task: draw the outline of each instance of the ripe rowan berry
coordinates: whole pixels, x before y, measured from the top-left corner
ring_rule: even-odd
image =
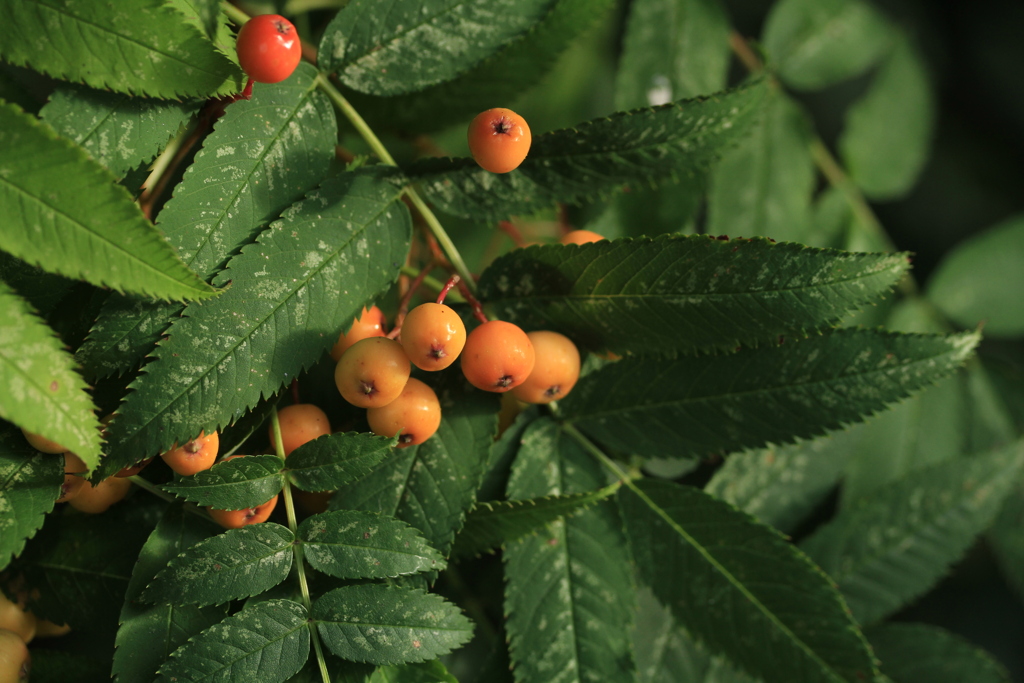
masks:
[[[363,307],[361,315],[353,320],[353,325],[347,332],[341,333],[338,340],[332,348],[330,354],[335,361],[339,361],[343,353],[356,342],[365,338],[386,336],[386,320],[383,312],[377,306],[373,306],[369,309]]]
[[[224,510],[212,508],[207,509],[212,518],[225,529],[235,529],[250,525],[264,522],[268,519],[275,508],[280,494],[275,494],[273,498],[263,504],[253,507],[240,510]]]
[[[294,25],[282,16],[267,14],[253,17],[241,28],[237,36],[236,49],[240,66],[252,80],[262,83],[275,83],[285,80],[293,73],[301,59],[301,43]]]
[[[530,339],[522,329],[513,324],[495,319],[480,325],[469,334],[461,358],[462,371],[469,382],[478,388],[493,392],[506,392],[523,383],[532,371],[535,363],[535,353]]]
[[[84,477],[75,475],[85,473],[88,469],[85,463],[75,454],[71,452],[63,453],[65,475],[59,496],[56,502],[66,502],[72,499],[79,494],[85,483]]]
[[[418,379],[410,378],[399,396],[393,401],[383,407],[367,409],[367,417],[371,430],[378,435],[392,437],[399,434],[399,447],[421,444],[437,431],[441,420],[441,407],[435,392],[427,385]]]
[[[31,657],[25,642],[14,632],[4,629],[0,629],[0,681],[7,683],[20,683],[28,681],[31,668]]]
[[[455,311],[446,305],[429,302],[416,307],[406,316],[401,329],[401,344],[412,363],[422,370],[437,371],[448,367],[457,359],[465,344],[466,338],[466,330],[463,321]]]
[[[311,404],[294,404],[281,409],[278,413],[278,418],[285,457],[300,446],[321,436],[330,434],[332,430],[327,416],[321,408]],[[269,436],[273,445],[273,429],[271,424],[269,431]]]
[[[25,644],[29,643],[37,633],[38,621],[33,613],[25,610],[23,604],[12,602],[0,591],[0,630],[7,630],[16,633]]]
[[[79,493],[69,501],[70,505],[79,511],[91,514],[99,514],[106,511],[109,507],[123,499],[127,494],[132,484],[128,479],[114,476],[103,480],[94,486],[90,482],[85,481]]]
[[[66,452],[68,449],[40,435],[21,429],[26,439],[35,449],[44,453],[55,454]]]
[[[564,397],[573,387],[578,379],[580,371],[580,355],[574,343],[562,334],[550,331],[534,331],[527,334],[534,347],[536,358],[535,366],[526,381],[512,390],[515,397],[523,402],[536,404],[547,403]]]
[[[564,245],[575,244],[583,244],[606,240],[603,236],[588,230],[574,230],[567,233],[560,239],[560,243]]]
[[[391,339],[374,337],[358,341],[344,353],[335,370],[336,384],[344,400],[358,407],[371,408],[384,406],[399,396],[407,381],[411,370],[410,362],[401,344]]]
[[[219,435],[217,431],[213,431],[209,436],[202,431],[199,436],[180,447],[176,447],[166,452],[161,454],[162,459],[177,473],[183,476],[188,476],[209,469],[215,462],[219,448]]]
[[[152,462],[153,457],[150,457],[137,462],[133,465],[124,468],[117,472],[114,476],[121,478],[127,478],[136,475]]]
[[[529,127],[523,118],[506,108],[493,108],[478,114],[469,125],[468,134],[468,142],[472,156],[481,167],[493,173],[507,173],[518,167],[527,156],[532,142],[532,137]]]

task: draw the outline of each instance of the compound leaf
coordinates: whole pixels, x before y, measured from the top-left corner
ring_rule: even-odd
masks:
[[[392,452],[395,439],[370,434],[349,432],[323,436],[300,446],[287,457],[287,477],[299,488],[306,491],[334,491],[364,477],[379,463]]]
[[[856,254],[832,250],[811,249],[795,244],[773,244],[762,238],[721,241],[702,235],[665,235],[657,237],[604,241],[577,246],[549,245],[518,249],[496,260],[481,276],[479,297],[500,318],[513,321],[527,329],[547,329],[561,332],[586,348],[634,353],[726,349],[821,328],[890,290],[908,269],[905,254]]]
[[[287,528],[273,523],[262,523],[231,530],[195,544],[170,561],[149,584],[140,596],[142,600],[153,603],[212,605],[257,595],[279,584],[286,579],[292,567],[294,534]]]
[[[865,631],[885,672],[894,683],[917,683],[921,681],[932,683],[961,683],[966,680],[975,683],[1011,683],[1009,672],[989,655],[958,636],[933,625],[912,623],[889,623]]]
[[[275,455],[264,454],[233,458],[218,463],[211,468],[188,477],[184,477],[163,486],[165,490],[196,504],[223,510],[240,510],[257,506],[267,502],[281,491],[284,481],[282,473],[284,461]]]
[[[456,607],[439,596],[416,589],[408,589],[377,584],[364,584],[335,589],[321,596],[313,605],[312,612],[319,634],[331,652],[344,659],[381,665],[391,665],[426,661],[451,651],[468,641],[472,637],[473,625]]]
[[[383,667],[378,668],[368,680],[367,683],[458,683],[454,676],[450,674],[444,665],[438,659],[427,662]]]
[[[38,452],[25,441],[20,431],[7,424],[0,424],[0,570],[7,566],[8,562],[22,551],[27,540],[33,537],[44,521],[46,514],[53,509],[63,481],[63,457]]]

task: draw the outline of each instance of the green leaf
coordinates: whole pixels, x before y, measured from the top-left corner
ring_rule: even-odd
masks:
[[[73,359],[51,329],[37,317],[26,302],[0,280],[0,417],[13,422],[27,431],[41,435],[78,454],[90,468],[95,467],[100,457],[100,424],[93,413],[94,407],[83,380],[75,371]]]
[[[63,481],[63,457],[38,452],[26,442],[20,431],[0,422],[0,570],[7,566],[11,558],[20,554],[27,540],[33,537],[43,524],[46,514],[53,510],[55,501],[60,495],[60,488]]]
[[[315,89],[316,68],[302,63],[292,76],[280,84],[260,84],[250,100],[233,102],[218,121],[170,199],[158,215],[158,225],[185,262],[206,280],[216,273],[231,256],[251,241],[257,228],[268,224],[324,178],[334,157],[337,129],[333,108],[326,96]],[[76,355],[90,376],[99,377],[128,370],[150,352],[173,318],[181,312],[181,306],[140,301],[114,294],[108,299],[88,338]]]
[[[261,234],[258,242],[243,249],[219,278],[232,283],[222,296],[202,306],[192,307],[170,327],[169,339],[158,346],[155,360],[147,364],[110,426],[110,451],[103,465],[111,473],[142,456],[160,452],[174,443],[228,424],[318,360],[337,338],[337,331],[357,314],[364,302],[392,284],[407,254],[411,228],[408,210],[397,200],[400,190],[370,171],[347,173],[330,179]],[[344,289],[339,291],[339,278],[344,278]]]
[[[713,652],[723,654],[748,672],[771,682],[847,681],[854,683],[870,679],[876,672],[868,646],[830,580],[777,532],[697,489],[655,480],[643,480],[620,490],[619,499],[627,535],[640,576],[681,623]]]
[[[284,481],[282,473],[284,461],[275,455],[253,455],[222,461],[211,468],[189,477],[183,477],[161,487],[167,491],[199,505],[225,510],[240,510],[257,506],[267,502],[281,491]]]
[[[334,577],[346,579],[393,577],[427,571],[443,569],[446,564],[443,557],[420,536],[415,529],[396,519],[362,511],[345,510],[324,513],[307,518],[299,527],[298,536],[303,542],[304,557],[313,568]]]
[[[1016,592],[1019,599],[1024,597],[1024,481],[1018,481],[1008,495],[1001,510],[988,533],[987,537],[1001,571],[1007,582]]]
[[[948,253],[936,268],[928,283],[927,298],[941,311],[957,323],[969,328],[983,323],[985,335],[992,336],[1016,337],[1024,334],[1024,309],[1017,294],[1024,288],[1024,269],[1018,267],[1024,257],[1024,215],[1017,215],[1000,223],[984,232],[967,240]]]
[[[608,502],[551,524],[546,531],[508,543],[503,552],[506,582],[504,606],[512,666],[518,683],[557,681],[628,681],[636,679],[628,629],[634,612],[632,575],[620,519],[614,508]],[[541,418],[528,428],[510,478],[508,492],[511,499],[593,492],[607,480],[600,464],[550,418]]]
[[[476,496],[476,500],[496,500],[505,497],[507,482],[512,463],[517,455],[521,442],[521,438],[529,424],[540,416],[540,406],[528,406],[517,415],[510,426],[503,431],[499,438],[492,443],[489,449],[487,466],[483,481]]]
[[[592,437],[624,452],[657,457],[688,457],[791,442],[796,438],[809,438],[858,420],[953,372],[967,358],[979,340],[976,334],[947,336],[903,335],[867,330],[838,330],[820,336],[718,356],[665,358],[655,357],[625,358],[583,378],[559,405],[564,417]]]
[[[451,651],[468,641],[472,635],[473,625],[456,607],[439,596],[422,591],[374,584],[348,586],[332,590],[315,601],[311,612],[320,636],[331,652],[344,659],[381,665],[392,665],[426,661]]]
[[[310,640],[306,609],[301,605],[290,600],[276,599],[254,604],[204,631],[177,650],[172,658],[161,668],[159,682],[216,680],[221,681],[260,681],[264,683],[276,683],[284,681],[302,669],[309,656]]]
[[[420,91],[430,86],[456,78],[529,30],[546,15],[553,0],[490,0],[486,2],[469,2],[453,0],[392,0],[384,12],[375,0],[353,0],[340,11],[326,29],[319,47],[318,66],[326,72],[337,72],[340,82],[354,90],[375,95],[391,96]]]
[[[152,160],[199,109],[199,102],[165,102],[94,90],[82,87],[63,87],[57,89],[39,114],[59,134],[86,149],[92,157],[119,178],[138,165]]]
[[[753,345],[780,335],[801,334],[834,323],[846,312],[859,307],[885,293],[902,277],[908,267],[905,254],[853,254],[832,250],[813,250],[794,244],[773,244],[761,238],[724,241],[701,235],[669,235],[652,238],[609,240],[577,246],[547,245],[515,250],[495,261],[480,277],[479,296],[492,312],[527,329],[557,330],[588,349],[638,353],[659,351],[730,350],[741,344]]]
[[[7,15],[8,34],[0,48],[0,58],[12,64],[24,66],[60,79],[84,82],[94,88],[173,99],[190,96],[205,97],[239,92],[243,84],[242,72],[181,15],[157,0],[135,0],[130,9],[116,3],[26,0],[10,4]],[[46,36],[48,40],[40,41],[37,36]]]
[[[113,175],[71,142],[59,138],[49,126],[9,105],[0,104],[0,214],[5,215],[5,228],[0,233],[0,247],[27,262],[70,277],[83,279],[93,284],[164,299],[208,298],[215,292],[184,265],[156,229],[147,221],[124,187],[115,184]]]
[[[406,171],[408,180],[419,183],[427,197],[443,210],[454,215],[484,219],[501,219],[513,214],[526,214],[564,202],[577,203],[617,191],[627,184],[655,183],[703,174],[722,153],[746,134],[761,108],[768,88],[763,79],[705,98],[675,102],[651,109],[639,109],[585,122],[572,129],[556,131],[535,137],[528,158],[513,172],[499,175],[482,170],[472,158],[422,160],[410,165]]]
[[[227,531],[191,546],[172,560],[149,584],[140,598],[149,603],[166,603],[174,605],[213,605],[257,595],[279,584],[287,578],[292,566],[294,536],[288,528],[272,523],[261,523]]]
[[[839,140],[839,146],[844,163],[852,178],[868,197],[875,199],[894,199],[905,195],[916,181],[927,159],[934,126],[935,112],[935,98],[922,57],[907,38],[901,38],[881,66],[869,91],[847,111],[845,128]]]
[[[888,21],[870,3],[863,0],[782,0],[773,6],[766,20],[763,41],[771,61],[786,84],[798,89],[811,90],[821,89],[861,74],[882,58],[893,42],[893,31]]]
[[[866,496],[856,505],[842,511],[803,542],[802,547],[836,582],[846,598],[854,615],[861,624],[874,623],[893,613],[932,587],[964,553],[979,534],[993,521],[1024,463],[1024,442],[1019,442],[1010,448],[985,455],[947,461],[930,468],[916,470],[904,478]]]
[[[456,538],[456,543],[451,554],[454,559],[475,556],[498,549],[506,543],[537,532],[556,520],[581,512],[615,493],[618,483],[597,490],[575,494],[557,495],[523,500],[495,501],[477,503],[467,516],[465,523]]]
[[[781,241],[808,243],[811,231],[811,198],[816,185],[816,172],[810,152],[811,127],[806,116],[799,106],[779,89],[772,89],[761,117],[748,136],[738,146],[727,153],[711,173],[711,188],[708,201],[708,219],[706,233],[740,236],[762,235]]]
[[[974,683],[1010,683],[1011,679],[1005,668],[987,653],[975,647],[966,640],[933,625],[906,623],[891,623],[868,630],[867,634],[885,672],[894,683],[917,683],[925,680],[931,683],[960,683],[967,681]]]
[[[298,488],[308,491],[333,491],[363,478],[392,451],[395,440],[387,437],[350,432],[332,434],[318,438],[299,447],[287,457],[287,476]]]
[[[383,667],[376,670],[367,683],[459,683],[438,659],[430,662]]]
[[[213,607],[159,605],[155,606],[142,604],[139,598],[144,588],[166,564],[187,548],[218,532],[219,528],[203,516],[186,512],[182,505],[170,505],[142,549],[132,574],[121,611],[119,628],[117,634],[112,673],[122,683],[154,679],[160,666],[174,651],[191,637],[218,622],[226,615],[224,609]]]
[[[32,683],[66,683],[70,681],[92,681],[109,680],[109,663],[101,658],[79,655],[59,650],[48,648],[31,648],[32,660],[31,679]]]

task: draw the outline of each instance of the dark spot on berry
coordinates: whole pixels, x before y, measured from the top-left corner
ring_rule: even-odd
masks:
[[[446,357],[447,355],[443,347],[432,346],[430,351],[428,355],[432,358],[438,360]]]
[[[554,397],[560,394],[561,388],[560,390],[560,385],[553,385],[545,390],[545,395],[549,397]]]
[[[498,135],[509,134],[513,124],[505,117],[501,117],[492,124],[494,134]]]
[[[414,437],[412,434],[404,433],[399,436],[398,441],[404,444],[410,443],[413,441]]]
[[[503,388],[508,388],[512,384],[514,380],[513,376],[509,375],[506,375],[501,377],[496,381],[495,386]]]
[[[373,382],[361,381],[360,384],[360,390],[365,396],[370,396],[378,392],[377,391]]]

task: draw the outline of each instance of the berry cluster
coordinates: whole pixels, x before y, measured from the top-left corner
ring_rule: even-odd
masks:
[[[37,618],[35,614],[26,608],[26,590],[17,589],[18,598],[16,603],[0,592],[0,681],[14,683],[28,680],[31,668],[31,657],[27,646],[35,637],[51,637],[64,635],[71,630],[67,624],[59,625],[47,620]],[[33,591],[34,597],[39,598],[37,591]]]

